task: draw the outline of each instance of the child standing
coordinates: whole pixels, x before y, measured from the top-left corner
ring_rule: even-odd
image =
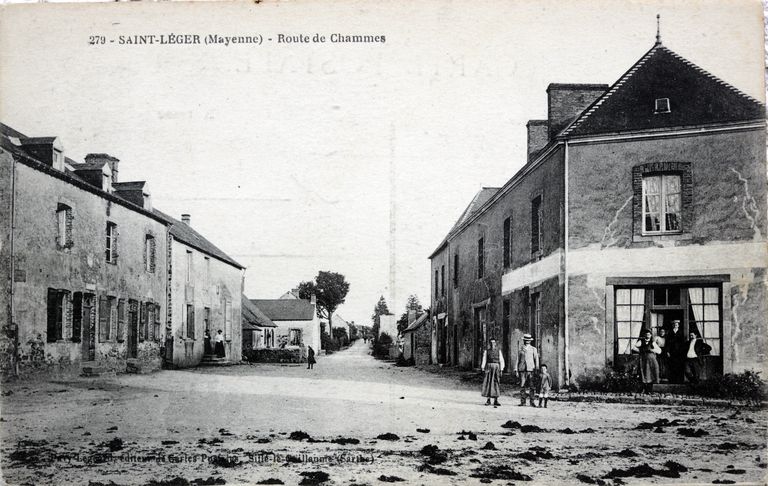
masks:
[[[548,372],[547,366],[543,363],[540,368],[540,380],[538,392],[539,399],[538,403],[538,407],[542,407],[542,400],[545,408],[547,408],[547,404],[549,396],[549,392],[551,388],[551,378]]]

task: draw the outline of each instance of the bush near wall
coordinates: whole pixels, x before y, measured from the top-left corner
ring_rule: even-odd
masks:
[[[255,363],[299,363],[303,362],[302,353],[300,348],[263,348],[265,349],[247,350],[243,350],[243,359],[248,362]]]
[[[744,400],[758,402],[765,401],[768,397],[768,387],[764,381],[759,377],[760,373],[752,371],[745,371],[738,374],[726,374],[720,377],[714,377],[703,381],[695,385],[691,385],[691,391],[696,394],[706,397]]]
[[[374,343],[373,348],[373,357],[385,359],[389,358],[390,351],[393,341],[391,337],[386,333],[382,333]]]

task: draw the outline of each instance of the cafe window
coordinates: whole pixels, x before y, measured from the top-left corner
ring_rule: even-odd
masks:
[[[640,333],[643,327],[645,306],[645,289],[639,288],[616,288],[615,304],[616,340],[618,350],[618,354],[630,354],[634,342],[640,337]]]
[[[710,352],[711,355],[721,355],[721,330],[720,295],[719,288],[713,287],[688,288],[689,306],[689,332],[692,332],[703,338],[706,343],[712,348]]]

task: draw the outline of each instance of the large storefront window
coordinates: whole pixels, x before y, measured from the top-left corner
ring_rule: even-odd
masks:
[[[618,354],[630,354],[633,343],[637,340],[643,327],[644,321],[645,293],[645,289],[641,288],[626,289],[617,289],[616,294],[616,335]]]
[[[708,345],[712,347],[711,355],[721,355],[720,310],[719,288],[708,288],[689,288],[688,292],[690,304],[689,321],[689,332],[692,332],[703,338]]]

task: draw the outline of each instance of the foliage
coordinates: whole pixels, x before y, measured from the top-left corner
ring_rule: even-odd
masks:
[[[415,361],[413,357],[412,357],[406,360],[402,354],[400,354],[395,364],[395,366],[402,367],[413,366],[415,365]]]
[[[243,350],[243,359],[248,362],[291,363],[297,363],[302,362],[301,351],[299,348],[282,349],[274,348],[265,348],[261,349],[255,349]]]
[[[389,350],[393,342],[392,338],[384,331],[374,343],[373,350],[373,356],[380,358],[387,358],[389,355]]]
[[[333,338],[338,342],[340,346],[345,346],[349,344],[350,340],[347,333],[347,329],[341,327],[332,329]]]
[[[760,373],[754,371],[748,370],[738,374],[726,374],[722,376],[713,377],[691,386],[691,391],[696,394],[706,397],[744,400],[758,402],[768,399],[768,389],[766,383],[759,377]]]
[[[317,307],[317,314],[319,318],[327,318],[332,329],[332,315],[339,306],[344,303],[350,287],[343,274],[329,271],[319,271],[314,281],[302,282],[299,285],[299,298],[310,300],[313,293],[316,297]]]
[[[602,375],[589,375],[581,377],[577,380],[576,390],[621,393],[633,393],[638,391],[642,388],[640,378],[635,372],[624,369],[618,370],[605,370]]]

